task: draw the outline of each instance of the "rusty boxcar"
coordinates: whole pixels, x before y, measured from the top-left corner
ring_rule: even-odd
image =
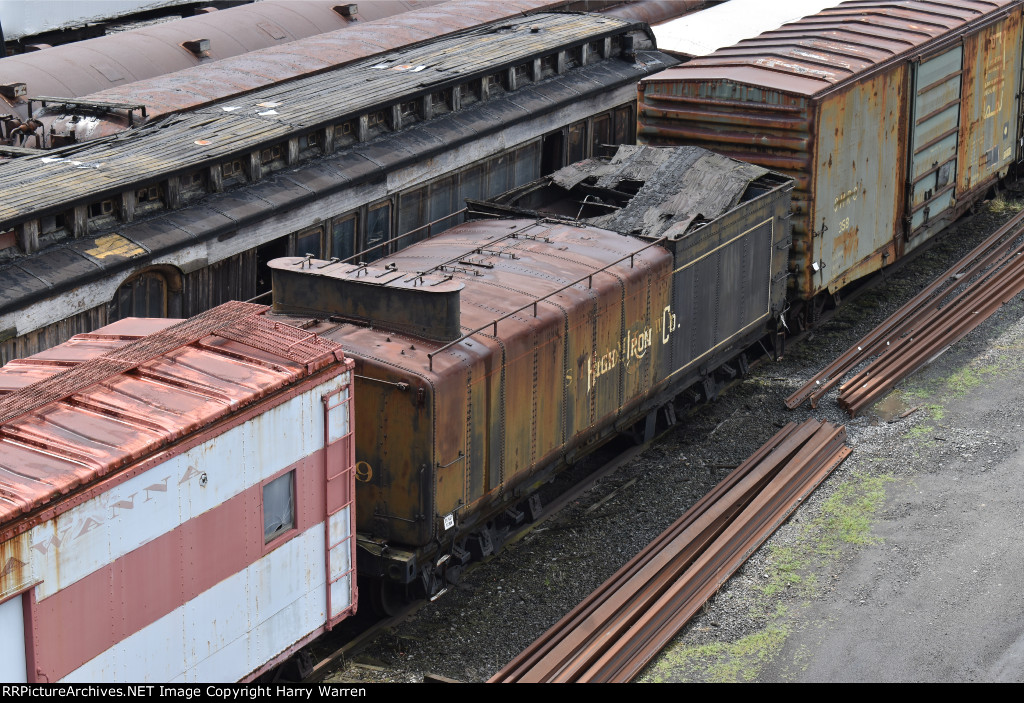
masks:
[[[954,3],[931,0],[853,0],[640,81],[638,141],[664,145],[693,144],[786,173],[795,179],[790,291],[796,299],[816,303],[807,308],[812,314],[843,286],[881,268],[918,246],[981,198],[1021,158],[1021,1],[1017,0],[964,0]]]
[[[470,557],[490,553],[510,521],[519,520],[526,509],[515,509],[543,480],[619,432],[639,423],[638,433],[651,435],[660,409],[672,414],[674,398],[689,386],[714,384],[714,371],[763,336],[772,334],[783,305],[790,180],[700,149],[621,149],[613,160],[558,171],[552,178],[581,185],[566,194],[575,216],[480,220],[464,224],[370,264],[357,265],[294,256],[273,261],[274,315],[341,344],[355,360],[360,412],[356,422],[359,565],[361,574],[402,586],[420,583],[428,596],[440,593]]]
[[[0,621],[3,634],[0,680],[7,682],[221,681],[251,678],[355,611],[352,404],[352,366],[337,344],[264,318],[265,306],[230,302],[187,321],[128,318],[24,360],[15,360],[0,369]]]

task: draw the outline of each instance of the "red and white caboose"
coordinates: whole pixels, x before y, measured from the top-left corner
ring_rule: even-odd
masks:
[[[0,369],[0,681],[221,681],[253,678],[355,610],[352,404],[352,365],[337,344],[263,317],[263,306],[231,302],[187,321],[128,318]]]

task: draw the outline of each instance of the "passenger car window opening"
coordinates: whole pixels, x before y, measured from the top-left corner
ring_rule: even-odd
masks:
[[[295,471],[293,470],[263,485],[263,509],[264,543],[268,544],[290,530],[296,527],[295,516]]]

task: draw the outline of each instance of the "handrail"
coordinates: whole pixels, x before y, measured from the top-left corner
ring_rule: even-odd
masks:
[[[669,238],[664,236],[627,255],[622,257],[572,282],[514,310],[508,312],[486,324],[448,343],[434,351],[427,353],[429,370],[433,372],[432,361],[434,356],[443,352],[455,345],[493,326],[492,336],[497,336],[497,323],[519,313],[532,306],[534,318],[538,313],[538,303],[581,283],[585,280],[588,282],[588,288],[592,288],[592,280],[594,275],[603,272],[627,259],[630,259],[630,267],[634,267],[634,260],[635,256],[652,247],[659,245]]]

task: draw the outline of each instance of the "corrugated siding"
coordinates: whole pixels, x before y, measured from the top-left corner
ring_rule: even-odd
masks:
[[[809,265],[812,249],[811,203],[813,198],[814,106],[805,98],[729,81],[659,81],[657,77],[642,82],[639,94],[638,142],[658,146],[694,145],[780,172],[794,179],[792,224],[795,252],[801,266]]]

